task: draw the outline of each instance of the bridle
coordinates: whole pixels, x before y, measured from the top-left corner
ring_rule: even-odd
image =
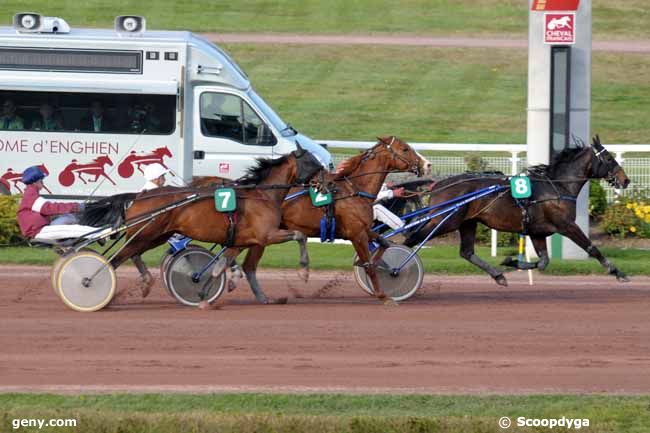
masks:
[[[615,161],[611,155],[607,151],[605,147],[601,145],[600,150],[597,150],[595,146],[591,147],[596,158],[603,166],[608,167],[611,161],[606,160],[606,155],[608,155],[611,159]],[[616,188],[616,178],[615,174],[622,169],[618,164],[612,168],[608,168],[608,170],[603,178],[612,186]]]
[[[390,143],[386,143],[380,138],[379,141],[373,148],[369,149],[369,153],[367,158],[363,158],[365,159],[369,158],[376,153],[379,153],[374,150],[378,147],[381,149],[387,150],[392,156],[393,158],[405,163],[408,167],[408,171],[413,173],[419,176],[420,172],[419,161],[414,162],[409,160],[396,152],[392,147],[392,146],[396,139],[396,137],[392,135]]]

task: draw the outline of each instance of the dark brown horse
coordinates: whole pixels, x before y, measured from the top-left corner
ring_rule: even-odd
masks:
[[[101,223],[108,223],[122,217],[132,221],[139,217],[186,199],[194,194],[198,194],[200,199],[159,215],[155,218],[129,229],[127,235],[131,240],[110,263],[116,268],[126,260],[164,243],[173,233],[181,233],[199,241],[223,244],[228,243],[230,222],[226,215],[215,210],[214,187],[164,187],[138,195],[126,194],[111,197],[88,206],[81,219],[82,224],[98,225],[97,216],[102,212],[112,214],[101,219]],[[280,229],[281,217],[281,204],[290,186],[296,182],[301,184],[323,168],[312,154],[300,149],[279,159],[258,159],[257,165],[249,170],[247,175],[236,183],[237,198],[236,223],[232,245],[213,269],[212,274],[216,276],[222,272],[226,264],[236,257],[243,248],[273,244],[296,240],[301,246],[301,265],[306,275],[309,260],[306,248],[306,237],[298,231]],[[126,203],[132,203],[124,215],[123,210]]]
[[[428,205],[434,205],[494,185],[502,185],[506,187],[503,191],[472,201],[442,225],[435,236],[458,230],[461,238],[460,255],[492,276],[499,285],[507,285],[507,281],[502,272],[480,259],[475,253],[474,246],[478,222],[498,231],[524,233],[529,236],[540,260],[532,264],[524,264],[508,259],[503,264],[523,269],[534,268],[544,270],[549,262],[546,238],[554,233],[558,233],[570,239],[587,252],[620,281],[627,281],[626,276],[604,257],[575,222],[576,214],[576,199],[581,189],[589,179],[604,179],[617,188],[626,188],[630,181],[624,171],[604,147],[596,135],[591,146],[567,149],[556,156],[551,164],[529,167],[527,173],[532,185],[532,198],[518,203],[511,195],[509,181],[506,176],[493,173],[487,174],[469,173],[451,177],[436,183],[431,192]],[[445,215],[433,219],[410,234],[404,243],[413,247],[424,239]]]
[[[366,267],[368,275],[371,279],[376,296],[384,301],[386,297],[378,282],[375,270],[375,264],[388,244],[371,230],[373,219],[373,197],[377,195],[388,173],[398,171],[409,171],[419,175],[430,169],[430,163],[407,144],[398,137],[379,137],[376,145],[360,154],[344,161],[335,174],[327,174],[320,180],[317,176],[311,181],[317,181],[329,187],[335,200],[334,211],[336,223],[336,237],[351,241],[360,260],[356,265]],[[312,236],[319,236],[321,220],[326,211],[324,207],[314,207],[308,193],[286,201],[282,204],[282,226]],[[264,249],[263,244],[250,247],[242,267],[252,288],[256,285],[256,270]],[[371,263],[368,243],[372,240],[380,241],[381,249]],[[294,188],[289,195],[300,192],[302,188]]]

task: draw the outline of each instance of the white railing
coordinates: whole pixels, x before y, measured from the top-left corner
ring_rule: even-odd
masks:
[[[468,144],[446,143],[408,143],[415,149],[419,151],[436,152],[453,152],[480,153],[483,162],[487,164],[489,170],[497,170],[514,175],[523,171],[526,166],[526,144]],[[630,190],[635,191],[650,190],[650,144],[612,144],[605,147],[613,154],[632,182]],[[438,156],[429,154],[424,156],[432,163],[434,177],[442,177],[462,173],[468,170],[465,156]],[[335,164],[350,156],[342,153],[337,154],[336,149],[366,149],[377,143],[373,141],[353,141],[319,140],[318,142],[326,144],[333,156]],[[603,182],[608,201],[612,202],[620,193]],[[496,257],[496,231],[492,230],[492,255]],[[490,156],[489,153],[509,153],[509,156]],[[626,153],[632,153],[636,155],[626,158]]]
[[[410,143],[413,148],[419,151],[438,152],[454,152],[479,153],[490,170],[496,170],[513,175],[522,172],[526,166],[526,144],[470,144],[448,143]],[[632,183],[629,191],[650,190],[650,144],[611,144],[605,146],[625,170]],[[465,156],[446,156],[426,155],[427,159],[432,162],[434,177],[443,177],[461,173],[468,170]],[[344,154],[336,154],[336,149],[366,149],[377,143],[369,141],[349,141],[321,140],[320,142],[327,144],[334,157],[335,164],[348,156]],[[609,202],[613,201],[620,192],[603,183]],[[509,153],[509,156],[489,156],[490,153]],[[626,158],[629,153],[636,155]]]

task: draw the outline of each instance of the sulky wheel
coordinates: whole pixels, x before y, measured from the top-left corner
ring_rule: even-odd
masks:
[[[172,295],[180,302],[189,306],[198,306],[201,301],[200,293],[203,289],[205,292],[205,299],[210,303],[214,302],[222,293],[224,289],[226,280],[226,274],[225,270],[218,278],[213,278],[211,274],[211,266],[197,281],[196,276],[212,259],[214,255],[202,247],[186,248],[174,256],[168,263],[165,280]]]
[[[55,280],[55,289],[65,304],[74,310],[82,312],[90,312],[100,310],[110,302],[115,294],[116,284],[116,275],[112,266],[104,257],[97,253],[89,251],[81,251],[63,258],[56,271]]]
[[[51,277],[51,284],[54,291],[56,295],[60,298],[57,282],[57,277],[60,267],[71,254],[75,253],[71,251],[66,251],[56,258],[56,259],[52,266],[50,277]],[[80,251],[93,251],[88,248],[84,248]]]
[[[169,287],[168,280],[168,274],[167,270],[172,259],[181,252],[185,250],[191,249],[196,250],[200,250],[208,254],[211,254],[209,250],[203,247],[196,245],[190,244],[183,250],[179,251],[175,254],[172,254],[169,250],[165,252],[162,258],[159,266],[160,270],[160,274],[165,288],[169,295],[175,298],[177,297],[172,293]]]
[[[393,269],[400,266],[403,261],[411,254],[412,250],[406,246],[400,245],[392,245],[385,250],[384,254],[380,260],[376,265],[376,271],[379,282],[386,295],[396,301],[402,301],[412,297],[422,284],[424,273],[424,268],[421,260],[417,254],[412,257],[397,275],[393,275]],[[354,266],[354,274],[357,282],[366,293],[374,295],[368,278],[364,268],[359,266]],[[357,258],[355,255],[355,263]]]

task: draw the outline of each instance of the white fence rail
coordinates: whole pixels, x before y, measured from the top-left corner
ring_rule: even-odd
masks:
[[[466,144],[444,143],[410,143],[413,148],[419,151],[427,151],[426,158],[432,162],[434,177],[443,177],[461,173],[468,170],[466,156],[473,154],[480,155],[488,170],[496,170],[511,174],[516,174],[524,170],[526,166],[526,144]],[[630,191],[641,191],[650,190],[650,144],[633,145],[629,144],[612,144],[606,146],[625,170],[631,180]],[[319,142],[327,144],[337,163],[349,156],[342,153],[337,153],[337,149],[366,149],[372,146],[377,142],[363,141],[348,141],[320,140]],[[618,194],[615,190],[603,182],[607,195],[608,201],[613,201]],[[465,153],[465,156],[459,155],[431,155],[430,152],[456,152]],[[628,158],[625,154],[631,154]]]

